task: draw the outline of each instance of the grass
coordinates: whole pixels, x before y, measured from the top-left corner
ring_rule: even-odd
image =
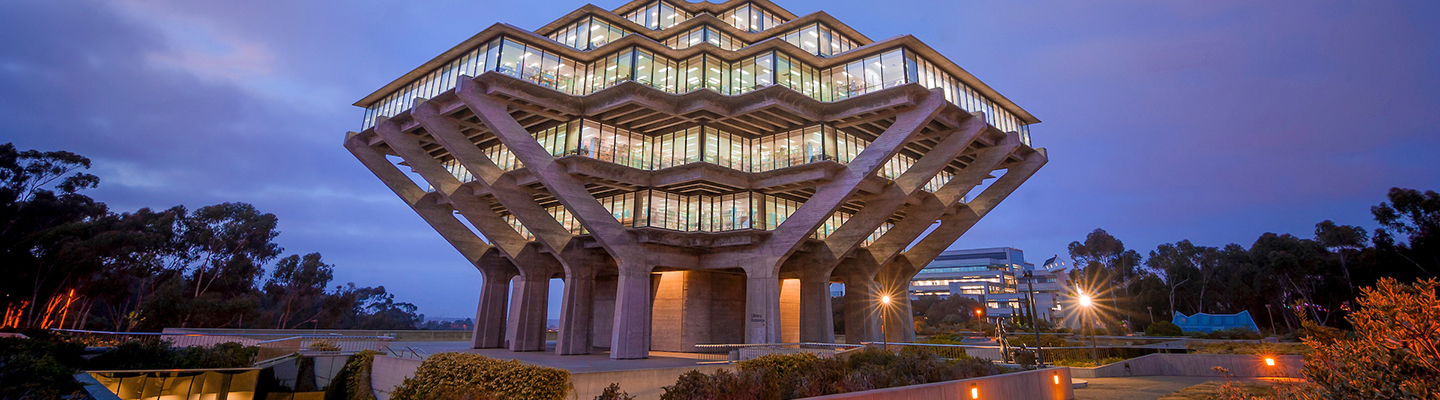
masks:
[[[1083,359],[1064,359],[1056,360],[1052,363],[1057,366],[1076,367],[1084,367],[1088,368],[1098,366],[1090,359],[1087,358]],[[1116,357],[1108,357],[1100,360],[1099,366],[1107,365],[1125,360],[1124,358]],[[1051,360],[1046,360],[1048,364]]]
[[[1294,380],[1282,378],[1258,378],[1256,379],[1238,379],[1227,382],[1235,388],[1247,399],[1253,398],[1268,399],[1277,397],[1279,386],[1289,383],[1293,384]],[[1187,387],[1179,391],[1160,397],[1159,400],[1209,400],[1222,398],[1222,388],[1228,383],[1224,381],[1212,381]]]

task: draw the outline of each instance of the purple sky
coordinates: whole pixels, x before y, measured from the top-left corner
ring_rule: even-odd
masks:
[[[1440,78],[1440,2],[1208,1],[886,1],[879,9],[862,1],[779,1],[798,15],[824,10],[875,40],[912,33],[1046,122],[1033,127],[1034,145],[1050,149],[1051,163],[951,248],[1009,246],[1026,250],[1037,263],[1100,226],[1144,253],[1161,243],[1190,239],[1202,245],[1248,244],[1265,231],[1309,236],[1321,219],[1374,228],[1369,212],[1391,186],[1440,190]],[[361,110],[349,104],[497,21],[533,30],[581,6],[583,2],[359,1],[8,0],[0,3],[0,141],[14,141],[20,149],[71,150],[93,158],[102,185],[89,193],[118,211],[243,200],[279,216],[286,253],[320,252],[337,267],[337,281],[384,286],[431,316],[473,316],[481,276],[340,146],[344,132],[360,128]],[[597,4],[608,9],[624,4],[616,0]]]

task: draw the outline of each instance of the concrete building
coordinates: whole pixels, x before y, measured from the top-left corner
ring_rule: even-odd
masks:
[[[473,347],[543,351],[549,279],[565,282],[556,352],[577,355],[608,347],[612,359],[643,358],[650,350],[685,351],[700,343],[833,342],[830,283],[844,283],[849,315],[844,316],[848,341],[910,340],[914,327],[894,323],[881,333],[878,298],[891,293],[900,301],[884,311],[907,316],[909,278],[989,212],[1047,162],[1045,150],[1031,147],[1029,126],[1039,120],[911,35],[874,41],[822,12],[797,16],[766,0],[696,3],[649,0],[632,2],[610,11],[589,4],[534,31],[495,24],[355,103],[365,109],[361,131],[347,133],[343,145],[483,274]],[[409,168],[422,179],[413,181],[400,167]]]
[[[992,321],[996,318],[1011,318],[1018,314],[1017,308],[1023,306],[1029,287],[1028,283],[1033,283],[1038,318],[1049,321],[1058,321],[1067,295],[1067,269],[1062,262],[1048,268],[1038,268],[1033,264],[1025,261],[1023,250],[1005,247],[945,251],[918,272],[910,282],[910,296],[925,296],[929,295],[945,297],[956,295],[967,297],[985,305],[985,317]],[[1024,276],[1026,271],[1031,271],[1031,277]]]

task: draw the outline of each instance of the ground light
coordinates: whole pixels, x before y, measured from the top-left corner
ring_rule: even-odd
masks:
[[[1272,357],[1265,357],[1264,360],[1266,365],[1269,366],[1275,366],[1276,363],[1274,358]]]
[[[1054,372],[1056,373],[1053,373],[1053,380],[1056,385],[1060,384],[1060,378],[1058,372]]]
[[[970,393],[971,399],[978,399],[979,397],[979,393],[977,384],[973,383],[972,382],[970,389]]]

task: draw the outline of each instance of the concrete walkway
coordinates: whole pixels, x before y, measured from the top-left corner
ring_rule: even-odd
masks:
[[[1190,386],[1212,381],[1223,381],[1224,377],[1164,376],[1142,376],[1132,377],[1084,378],[1090,384],[1085,388],[1074,390],[1076,400],[1155,400]],[[1232,380],[1259,380],[1236,378]]]

